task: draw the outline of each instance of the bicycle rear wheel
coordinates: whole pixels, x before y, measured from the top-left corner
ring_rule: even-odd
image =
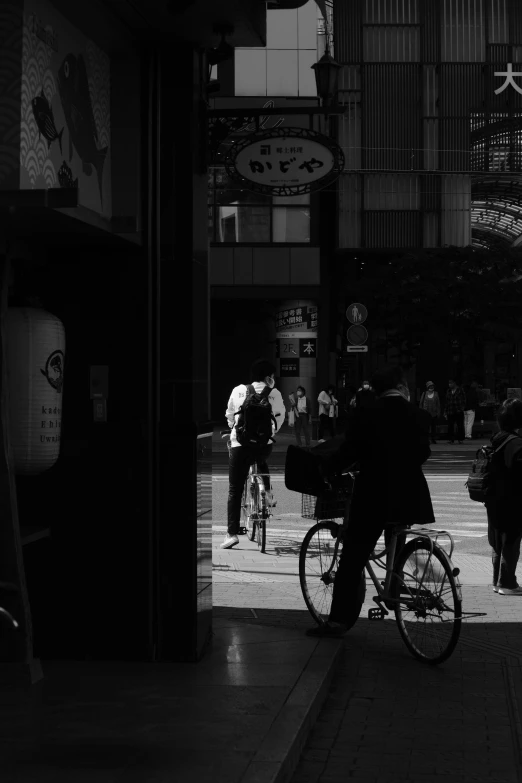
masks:
[[[332,521],[318,522],[307,533],[302,542],[299,559],[299,575],[302,592],[307,607],[314,620],[319,624],[325,623],[329,617],[333,593],[333,587],[340,557],[342,550],[342,538],[338,539],[341,526]],[[352,627],[358,618],[365,599],[366,587],[365,574],[363,570],[359,584],[356,601],[347,611],[345,622],[348,628]]]
[[[256,541],[256,521],[254,517],[255,505],[254,507],[253,483],[249,476],[245,482],[245,485],[242,498],[242,524],[247,530],[247,536],[250,541]]]
[[[402,575],[403,585],[397,577],[392,580],[391,593],[394,598],[401,598],[401,602],[395,605],[395,615],[400,634],[412,655],[423,662],[433,665],[441,663],[451,655],[457,643],[461,629],[462,599],[460,586],[455,578],[451,563],[445,551],[436,544],[430,556],[430,546],[420,537],[409,541],[400,552],[396,560],[395,573]]]
[[[253,483],[254,489],[253,495],[254,499],[253,505],[255,509],[256,540],[262,554],[266,552],[266,530],[267,508],[266,491],[263,483],[261,479],[256,477]]]

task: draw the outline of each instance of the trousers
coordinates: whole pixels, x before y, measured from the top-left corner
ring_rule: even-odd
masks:
[[[475,411],[471,409],[464,411],[464,418],[465,438],[472,438],[472,430],[475,418]]]
[[[269,471],[267,460],[272,451],[272,444],[255,451],[245,446],[232,447],[229,452],[229,490],[227,506],[227,527],[229,535],[237,535],[240,527],[241,503],[245,483],[251,465],[256,462],[259,473],[264,474],[262,478],[266,491],[269,492],[271,488]]]
[[[493,580],[493,584],[499,587],[510,589],[518,587],[516,575],[516,569],[519,559],[522,534],[519,529],[505,531],[501,531],[494,527],[492,523],[488,511],[488,541],[492,549]]]
[[[448,423],[448,439],[451,441],[455,440],[455,427],[457,431],[457,441],[464,441],[464,411],[459,411],[455,413],[448,413],[447,417]]]
[[[295,414],[294,422],[296,441],[298,446],[302,445],[301,433],[304,434],[306,446],[310,446],[310,436],[309,417],[307,413]]]
[[[382,520],[374,520],[368,519],[357,525],[349,526],[344,535],[344,541],[337,571],[335,576],[332,601],[329,618],[331,621],[344,624],[350,628],[355,622],[359,616],[360,606],[358,600],[358,588],[363,570],[383,531],[385,535],[385,546],[389,545],[392,535],[392,527],[384,526]],[[398,535],[395,557],[397,557],[406,540],[406,533]]]

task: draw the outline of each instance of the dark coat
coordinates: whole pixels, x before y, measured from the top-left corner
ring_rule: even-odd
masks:
[[[372,408],[357,409],[349,424],[344,438],[336,454],[330,458],[330,469],[339,469],[357,462],[360,472],[357,478],[351,509],[351,521],[362,524],[370,517],[376,522],[381,521],[383,526],[387,524],[433,524],[435,520],[429,489],[421,467],[431,454],[430,435],[431,415],[398,396],[378,398]]]
[[[375,404],[376,398],[375,392],[371,389],[366,390],[361,388],[356,393],[356,408],[366,408],[371,407]]]
[[[494,474],[495,478],[492,489],[492,498],[488,499],[486,503],[488,522],[497,529],[505,532],[518,530],[522,531],[522,436],[512,440],[499,452],[492,458],[497,461],[494,468]],[[491,442],[493,447],[498,447],[511,433],[502,431],[493,436]]]
[[[465,389],[466,401],[465,406],[466,404],[465,410],[472,410],[476,413],[479,406],[479,396],[477,390],[470,386]]]

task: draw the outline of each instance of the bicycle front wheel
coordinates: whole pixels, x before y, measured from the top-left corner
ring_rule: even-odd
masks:
[[[433,665],[441,663],[449,658],[456,646],[461,631],[462,600],[460,586],[456,581],[451,563],[445,551],[435,544],[431,555],[429,546],[423,538],[410,540],[399,553],[394,570],[396,575],[392,581],[392,597],[401,599],[395,606],[395,614],[399,631],[408,649],[415,657],[423,662]]]
[[[302,592],[307,607],[314,620],[319,624],[326,623],[329,617],[333,593],[333,588],[342,549],[342,537],[339,537],[341,526],[331,520],[315,524],[307,533],[302,542],[299,559],[299,575]],[[365,574],[363,570],[355,602],[347,610],[345,621],[348,628],[352,627],[358,618],[365,599],[366,587]]]

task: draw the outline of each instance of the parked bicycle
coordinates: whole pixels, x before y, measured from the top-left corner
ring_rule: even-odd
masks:
[[[257,462],[254,462],[250,467],[244,488],[241,503],[241,521],[240,534],[247,535],[250,541],[256,541],[261,553],[266,553],[266,524],[271,515],[265,485],[262,478],[268,474],[263,474],[258,471]],[[231,429],[227,429],[220,432],[222,438],[227,439],[227,447],[229,451],[231,447],[230,440]]]
[[[410,526],[394,525],[389,545],[381,552],[374,551],[361,575],[355,612],[350,619],[351,626],[358,618],[365,600],[366,588],[366,570],[378,594],[372,600],[378,605],[369,609],[368,616],[371,621],[383,620],[393,610],[400,635],[411,654],[422,662],[435,665],[447,660],[455,648],[459,638],[462,618],[476,616],[483,616],[487,613],[463,613],[461,587],[458,579],[459,571],[451,562],[454,546],[453,538],[449,532],[423,528],[411,530]],[[305,602],[314,620],[319,624],[326,622],[329,615],[335,577],[344,539],[348,530],[350,501],[357,473],[351,472],[345,475],[343,485],[331,489],[318,497],[302,495],[302,517],[318,521],[307,533],[302,543],[299,560],[299,578]],[[398,535],[405,534],[412,537],[396,555]],[[384,582],[375,574],[372,563],[384,569],[386,574]],[[450,549],[449,555],[439,543],[441,537],[449,538]],[[335,519],[343,519],[342,524],[336,523]]]

